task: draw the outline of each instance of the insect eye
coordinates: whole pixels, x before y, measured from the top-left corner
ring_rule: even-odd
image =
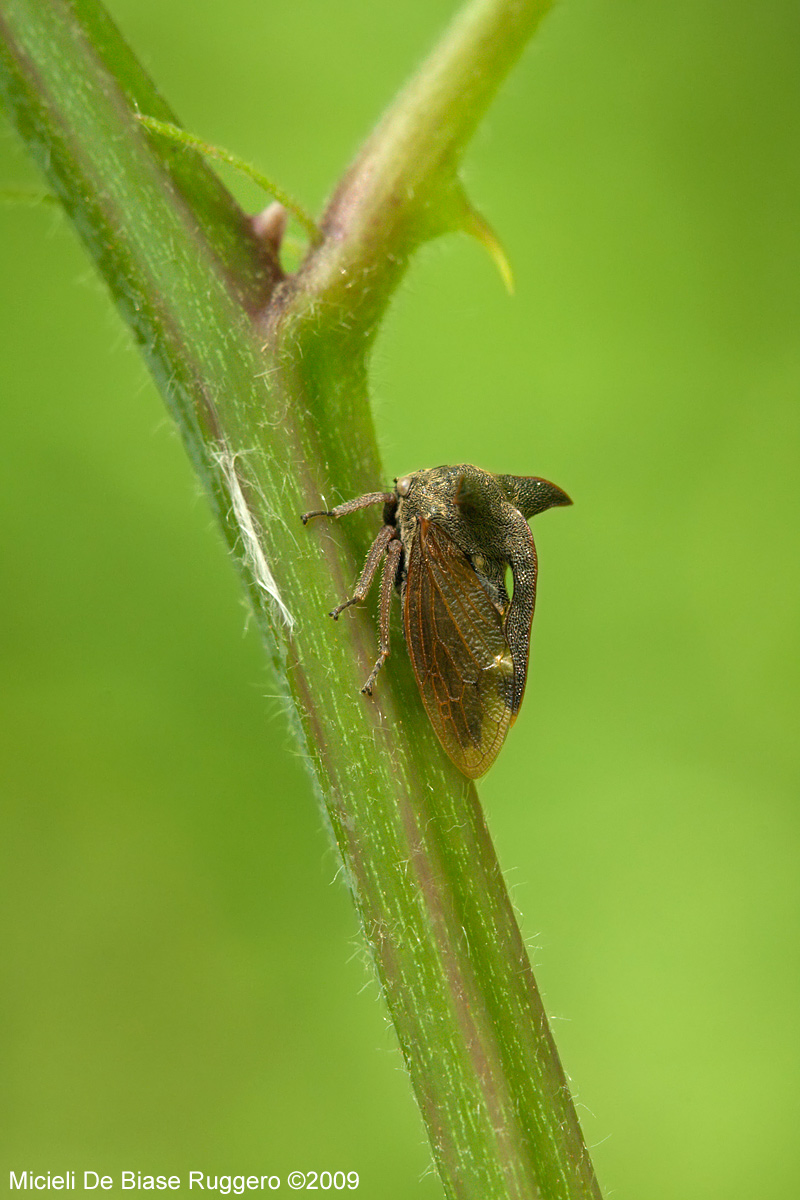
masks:
[[[402,497],[407,496],[412,485],[412,476],[406,476],[396,480],[396,492]]]

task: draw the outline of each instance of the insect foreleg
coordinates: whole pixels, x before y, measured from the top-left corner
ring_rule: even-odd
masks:
[[[385,504],[396,500],[394,492],[376,492],[364,495],[343,503],[330,510],[315,510],[301,514],[301,519],[304,525],[312,518],[323,516],[337,518],[366,507],[381,503]]]
[[[391,526],[384,525],[381,529],[370,548],[360,577],[357,583],[353,596],[339,605],[328,614],[336,621],[342,611],[365,598],[371,586],[381,559],[386,551],[387,546],[392,540],[397,538],[396,530]]]
[[[390,652],[390,622],[392,595],[402,550],[402,542],[396,538],[388,542],[381,581],[380,600],[380,620],[379,624],[380,654],[367,681],[361,689],[362,693],[370,695],[378,673]]]

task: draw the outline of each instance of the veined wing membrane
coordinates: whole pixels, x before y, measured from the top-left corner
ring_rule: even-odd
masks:
[[[473,779],[483,774],[495,760],[512,722],[514,672],[511,651],[505,635],[502,616],[489,597],[468,559],[443,529],[432,520],[420,519],[409,557],[405,590],[404,621],[409,653],[425,707],[443,747],[462,772]]]

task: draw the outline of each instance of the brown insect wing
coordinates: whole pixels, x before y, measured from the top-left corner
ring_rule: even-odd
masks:
[[[445,531],[433,521],[421,518],[410,550],[405,588],[404,622],[408,648],[420,692],[433,727],[448,755],[464,774],[474,779],[488,770],[500,750],[511,723],[514,688],[513,663],[501,616],[465,555]]]

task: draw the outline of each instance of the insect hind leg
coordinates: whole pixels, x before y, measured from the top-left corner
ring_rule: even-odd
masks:
[[[380,670],[390,653],[390,624],[392,593],[402,552],[402,544],[399,539],[395,538],[388,542],[381,581],[380,600],[380,622],[379,626],[380,654],[369,677],[361,690],[363,694],[371,695],[374,684]]]

